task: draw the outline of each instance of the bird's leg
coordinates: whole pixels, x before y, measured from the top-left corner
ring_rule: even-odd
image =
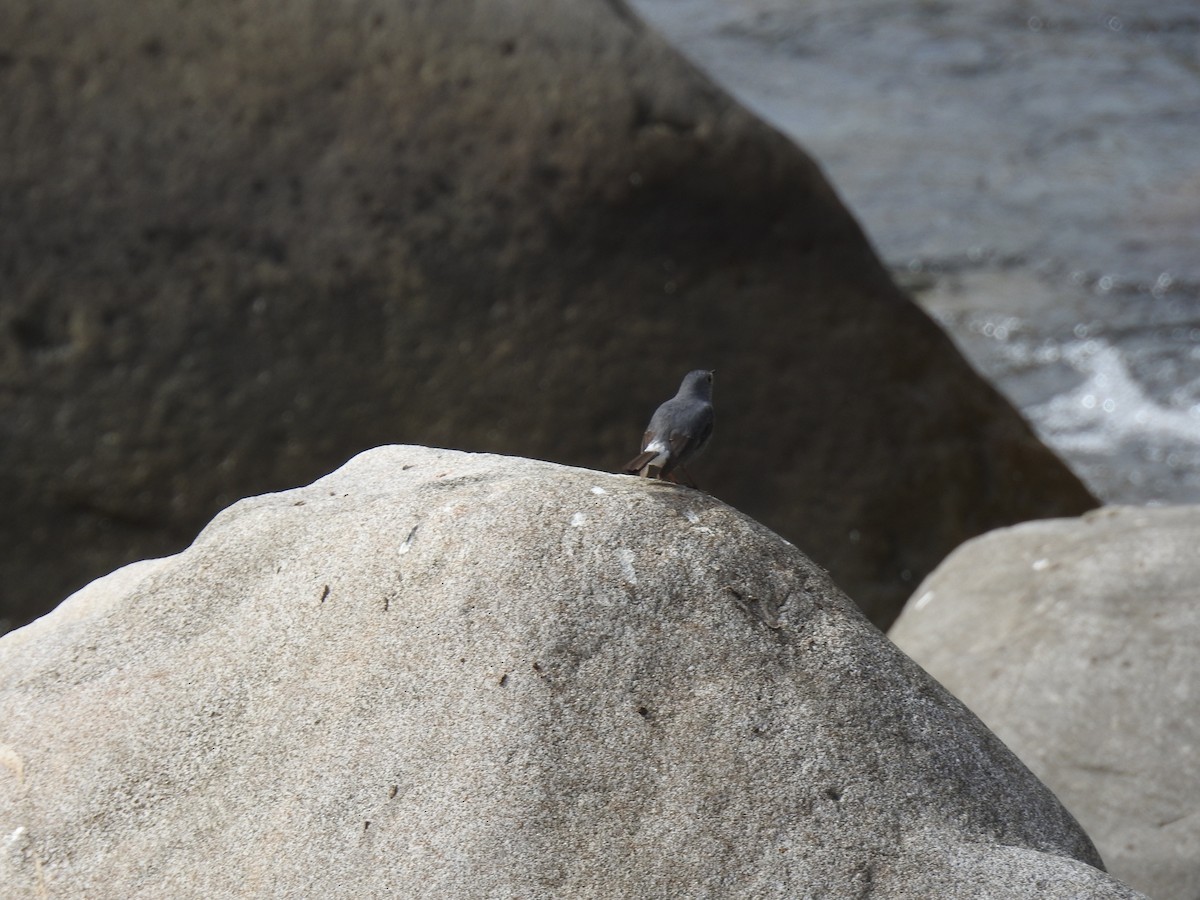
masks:
[[[682,474],[685,480],[684,481],[685,486],[698,490],[700,489],[698,485],[692,477],[684,465],[681,462],[677,467]],[[677,479],[673,479],[677,484],[680,483]]]

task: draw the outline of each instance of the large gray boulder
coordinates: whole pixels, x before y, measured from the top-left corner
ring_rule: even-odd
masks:
[[[1100,871],[1096,850],[1062,806],[975,717],[886,640],[803,554],[775,534],[704,494],[675,486],[524,460],[404,447],[372,450],[307,488],[245,500],[220,515],[183,554],[126,568],[89,586],[50,615],[0,640],[0,708],[4,709],[0,804],[6,896],[44,889],[54,897],[754,897],[1137,897]]]
[[[1000,396],[975,375],[943,334],[897,290],[817,167],[794,145],[733,103],[615,0],[493,2],[358,0],[131,0],[103,5],[66,0],[5,0],[0,6],[0,490],[7,514],[0,521],[0,615],[19,622],[124,561],[177,551],[215,513],[238,497],[307,483],[363,448],[396,440],[517,454],[614,470],[632,455],[651,411],[693,367],[717,367],[718,436],[696,474],[703,485],[806,547],[879,622],[890,621],[918,580],[962,540],[1003,523],[1090,509],[1093,500]]]
[[[984,720],[1057,794],[1093,838],[1115,875],[1158,900],[1193,900],[1200,895],[1200,720],[1196,716],[1200,675],[1200,507],[1107,508],[1079,519],[1031,523],[995,532],[965,544],[922,584],[890,632],[892,638]]]

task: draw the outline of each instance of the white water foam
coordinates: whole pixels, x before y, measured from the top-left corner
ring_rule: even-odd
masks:
[[[1026,410],[1041,428],[1056,435],[1058,445],[1075,452],[1105,453],[1116,443],[1125,440],[1152,437],[1163,443],[1176,442],[1200,449],[1200,403],[1185,409],[1163,407],[1147,394],[1129,372],[1123,351],[1103,340],[1095,339],[1063,347],[1061,359],[1085,376],[1085,380],[1073,390]]]
[[[1200,403],[1172,408],[1149,395],[1130,372],[1125,352],[1100,338],[1064,345],[1060,358],[1085,378],[1077,387],[1024,410],[1037,429],[1059,453],[1075,462],[1081,476],[1108,502],[1124,502],[1137,497],[1183,503],[1200,499]],[[1114,463],[1124,460],[1125,481],[1112,481]]]

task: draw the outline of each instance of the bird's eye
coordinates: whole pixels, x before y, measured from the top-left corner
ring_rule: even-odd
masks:
[[[706,377],[708,382],[711,383],[713,382],[713,377],[712,373],[708,373]]]

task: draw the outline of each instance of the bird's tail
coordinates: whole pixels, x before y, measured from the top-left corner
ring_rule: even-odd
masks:
[[[623,467],[623,471],[627,474],[638,474],[654,459],[659,455],[658,451],[645,451],[632,459]]]

